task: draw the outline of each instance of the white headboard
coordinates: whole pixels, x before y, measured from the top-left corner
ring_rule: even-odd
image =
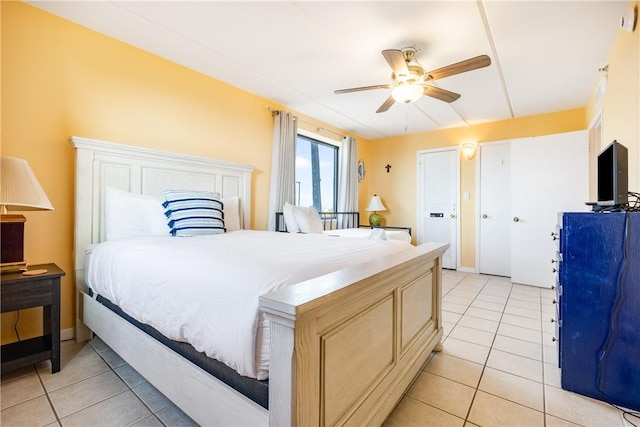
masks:
[[[137,147],[73,136],[69,140],[76,149],[75,231],[75,242],[74,249],[76,270],[84,269],[85,249],[89,244],[102,242],[105,237],[105,218],[104,214],[105,188],[108,186],[134,193],[156,196],[164,196],[164,189],[183,189],[217,191],[224,197],[238,196],[240,200],[241,226],[248,227],[250,223],[251,205],[251,176],[255,166]]]

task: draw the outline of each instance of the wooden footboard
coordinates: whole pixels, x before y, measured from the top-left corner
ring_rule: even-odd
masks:
[[[357,268],[340,271],[261,296],[260,306],[271,322],[270,401],[269,415],[270,425],[380,425],[393,409],[430,354],[440,342],[442,336],[441,317],[441,257],[448,244],[424,244],[414,250],[379,260]]]

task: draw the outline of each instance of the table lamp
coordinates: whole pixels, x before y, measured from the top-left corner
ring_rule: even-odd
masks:
[[[374,212],[369,216],[369,220],[370,226],[381,226],[382,217],[376,211],[385,211],[386,207],[383,205],[379,196],[374,194],[371,199],[369,204],[365,210]]]
[[[0,269],[1,273],[18,271],[26,269],[26,263],[24,259],[24,226],[26,219],[23,215],[6,214],[11,211],[52,210],[54,209],[26,160],[2,156],[0,160],[0,205],[2,209],[0,217],[0,236],[1,242]]]

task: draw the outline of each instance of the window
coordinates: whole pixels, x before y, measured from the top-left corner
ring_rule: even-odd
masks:
[[[337,212],[338,159],[339,147],[302,135],[298,135],[296,147],[295,178],[295,204],[301,206],[313,206],[320,212]]]

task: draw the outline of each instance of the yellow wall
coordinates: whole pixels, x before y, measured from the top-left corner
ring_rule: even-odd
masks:
[[[537,136],[586,129],[584,108],[571,110],[541,115],[487,123],[466,127],[453,128],[423,133],[369,141],[363,145],[370,159],[367,177],[370,192],[379,194],[388,210],[384,214],[386,224],[416,227],[417,203],[417,151],[445,147],[454,147],[463,142],[472,141],[479,143],[532,136]],[[459,207],[461,233],[460,240],[461,252],[460,267],[475,268],[475,246],[476,163],[475,158],[468,162],[460,156],[460,193],[469,192],[471,199],[459,201]],[[392,166],[388,174],[384,167],[387,163]]]
[[[54,207],[55,211],[25,212],[25,258],[29,264],[56,262],[67,274],[62,283],[61,321],[63,330],[74,326],[73,228],[74,224],[74,151],[67,139],[73,135],[239,162],[255,165],[251,225],[254,229],[266,229],[273,121],[267,107],[282,108],[278,104],[238,89],[166,60],[62,19],[24,3],[1,1],[2,105],[1,154],[23,158],[29,162]],[[41,308],[21,311],[19,326],[21,339],[40,334]],[[332,132],[345,134],[337,128],[301,115],[301,127],[323,134],[322,128],[328,130],[326,137],[337,138]],[[14,313],[2,314],[2,342],[16,340],[13,331]]]

